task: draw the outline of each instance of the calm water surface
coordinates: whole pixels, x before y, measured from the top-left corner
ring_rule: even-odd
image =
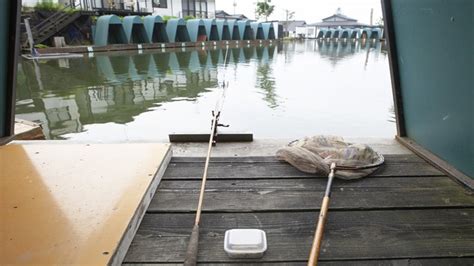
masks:
[[[230,49],[228,63],[224,65],[225,50],[201,50],[189,49],[177,52],[145,51],[141,54],[126,52],[110,54],[97,54],[92,57],[38,61],[22,61],[19,68],[16,109],[17,117],[42,123],[48,139],[123,141],[160,140],[167,138],[167,134],[173,132],[208,132],[210,125],[211,112],[219,95],[218,82],[225,79],[230,83],[225,99],[221,122],[232,126],[227,130],[253,132],[256,138],[296,138],[307,135],[320,134],[331,134],[349,137],[392,137],[395,133],[387,51],[380,42],[325,42],[310,40],[299,42],[286,42],[266,47],[253,47]]]

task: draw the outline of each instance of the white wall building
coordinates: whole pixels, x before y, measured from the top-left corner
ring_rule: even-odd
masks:
[[[147,0],[153,3],[153,13],[163,16],[173,16],[182,18],[186,16],[190,16],[204,18],[215,18],[215,0]]]
[[[162,16],[173,16],[183,18],[187,16],[191,16],[201,18],[215,18],[215,0],[50,0],[54,3],[60,3],[68,6],[72,5],[85,10],[104,9],[125,10],[129,10],[137,12],[148,12]],[[32,7],[43,0],[23,0],[23,5]]]

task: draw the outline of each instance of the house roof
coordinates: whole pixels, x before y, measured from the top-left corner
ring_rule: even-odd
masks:
[[[249,19],[243,14],[234,14],[232,15],[228,13],[223,10],[216,10],[215,15],[216,18],[231,19]]]
[[[283,21],[282,23],[285,31],[295,31],[296,27],[304,26],[306,25],[306,21],[302,20],[295,20],[293,21],[289,21],[287,22]]]
[[[324,22],[320,22],[309,24],[308,25],[308,26],[325,27],[365,27],[369,26],[369,25],[362,23],[351,21],[322,21]]]
[[[350,21],[357,22],[357,19],[351,18],[345,15],[341,14],[334,14],[334,15],[327,17],[321,20],[324,22],[327,21],[338,21],[338,19],[345,21]]]

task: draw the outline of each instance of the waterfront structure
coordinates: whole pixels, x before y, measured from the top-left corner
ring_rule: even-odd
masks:
[[[307,24],[306,21],[302,20],[294,20],[292,21],[287,21],[283,22],[283,32],[284,36],[291,37],[297,37],[296,28],[299,27],[303,27]]]
[[[168,37],[166,31],[166,27],[164,22],[161,16],[156,15],[152,15],[150,16],[146,16],[144,19],[144,23],[145,27],[150,43],[159,43],[168,42]]]
[[[228,21],[224,19],[215,19],[219,38],[221,39],[219,40],[232,40],[232,37],[231,32],[229,29]]]
[[[165,25],[161,16],[155,15],[147,16],[143,19],[137,16],[128,16],[124,17],[123,22],[115,15],[105,15],[98,18],[94,33],[94,45],[99,46],[133,43],[139,44],[150,43],[199,42],[229,40],[272,40],[276,38],[274,22],[252,22],[248,20],[194,19],[185,20],[180,18],[170,18]]]
[[[207,37],[206,30],[204,23],[202,19],[191,19],[186,22],[186,27],[189,34],[190,41],[194,42],[201,41],[207,41]]]
[[[149,43],[150,41],[148,37],[148,35],[145,29],[143,21],[139,16],[127,16],[123,18],[123,26],[128,43]]]
[[[327,38],[331,39],[352,38],[375,39],[379,39],[383,38],[383,30],[381,26],[374,26],[358,22],[358,20],[347,16],[343,14],[340,8],[338,8],[335,14],[325,18],[320,22],[299,26],[296,28],[296,37],[302,37],[311,39],[316,38]]]
[[[357,19],[351,18],[343,14],[340,8],[338,8],[335,14],[325,18],[320,22],[309,24],[309,26],[313,26],[319,29],[322,28],[359,28],[368,27],[369,25],[363,23],[359,23]]]
[[[184,19],[178,18],[176,19],[169,19],[166,24],[166,30],[168,38],[169,43],[180,42],[187,42],[191,41],[186,22]]]
[[[112,15],[106,15],[98,18],[94,34],[94,41],[95,45],[102,46],[113,44],[124,44],[128,43],[128,40],[124,30],[122,22],[118,16]]]

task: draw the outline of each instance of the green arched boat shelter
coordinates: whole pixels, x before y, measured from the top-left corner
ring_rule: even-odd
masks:
[[[250,23],[253,33],[253,38],[257,40],[264,40],[265,38],[263,30],[262,23],[258,22],[252,22]]]
[[[190,41],[195,42],[202,41],[206,41],[207,39],[207,35],[205,25],[203,20],[201,19],[189,19],[186,23],[188,32],[189,34]]]
[[[166,26],[166,30],[168,38],[169,43],[180,42],[189,42],[190,38],[187,27],[186,26],[186,22],[184,19],[178,18],[168,19]]]
[[[264,31],[264,36],[266,40],[273,40],[277,37],[275,37],[275,32],[274,28],[273,23],[269,22],[264,22],[266,23],[262,23],[263,33]]]
[[[340,34],[340,38],[350,38],[352,30],[350,29],[341,29]]]
[[[150,42],[151,43],[161,43],[168,42],[168,37],[166,33],[166,27],[164,22],[161,16],[157,15],[149,15],[144,18],[144,24],[147,35]]]
[[[318,33],[316,38],[324,38],[326,34],[327,30],[328,29],[323,28],[321,29],[320,29]]]
[[[215,19],[203,19],[204,25],[206,30],[207,38],[208,41],[219,41],[220,39],[217,26],[216,21]]]
[[[373,28],[371,31],[370,36],[369,34],[369,39],[378,39],[382,38],[382,29],[378,28]]]
[[[219,37],[220,40],[232,40],[231,32],[230,32],[227,20],[221,19],[217,19],[215,20]],[[237,30],[238,32],[238,29]]]
[[[123,26],[122,21],[115,15],[103,15],[105,16],[100,16],[97,20],[96,24],[96,28],[94,38],[94,44],[97,46],[103,46],[111,44],[124,44],[128,43],[126,35]]]
[[[242,40],[240,33],[238,23],[237,25],[237,20],[227,20],[226,19],[227,23],[231,37],[231,40]]]
[[[361,38],[364,39],[369,39],[371,35],[372,31],[372,29],[370,28],[364,28],[361,32]]]
[[[252,30],[251,25],[249,20],[238,20],[237,23],[241,40],[254,40],[254,35]]]
[[[356,39],[357,37],[357,39],[361,37],[361,30],[359,29],[352,29],[350,36],[350,38]]]
[[[333,29],[329,30],[331,31],[331,38],[339,38],[340,30],[338,29]]]
[[[149,39],[144,26],[143,21],[140,16],[127,16],[123,18],[123,26],[127,39],[128,43],[149,43]]]

